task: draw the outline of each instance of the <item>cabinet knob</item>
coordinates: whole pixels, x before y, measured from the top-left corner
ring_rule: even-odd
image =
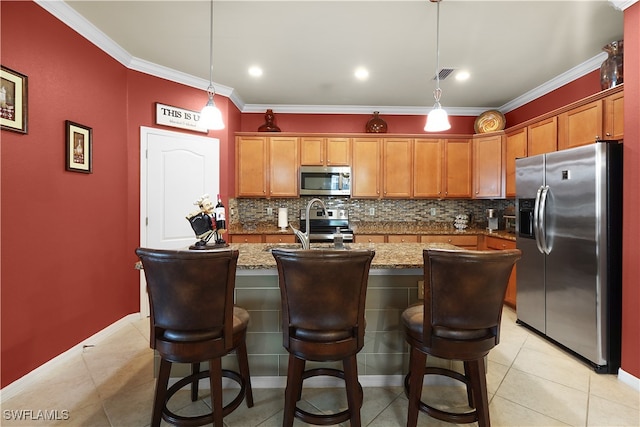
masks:
[[[612,135],[608,132],[607,131],[606,136],[610,136]]]

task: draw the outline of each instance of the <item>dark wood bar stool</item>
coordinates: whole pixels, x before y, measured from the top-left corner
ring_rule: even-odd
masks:
[[[480,427],[490,426],[490,421],[486,383],[485,356],[498,344],[503,303],[509,278],[514,265],[521,256],[519,249],[496,251],[436,250],[424,250],[424,303],[409,307],[402,314],[406,340],[410,346],[410,368],[405,380],[405,389],[409,401],[407,427],[416,426],[419,410],[437,419],[453,423],[469,423],[477,421]],[[445,375],[466,384],[468,401],[472,411],[457,413],[441,410],[427,404],[422,399],[423,382],[425,374]],[[437,367],[426,367],[427,354],[443,359],[463,361],[464,374],[449,369]]]
[[[151,320],[151,333],[150,346],[160,354],[160,366],[154,400],[151,427],[160,426],[161,419],[178,426],[198,426],[212,423],[217,427],[223,427],[223,417],[238,407],[245,398],[248,407],[253,407],[253,400],[245,339],[249,317],[248,311],[233,305],[237,259],[239,254],[237,250],[213,250],[185,251],[138,248],[136,252],[142,262],[146,278],[150,302]],[[209,377],[212,413],[189,417],[176,414],[167,408],[167,403],[176,392],[191,384],[191,400],[197,401],[199,379]],[[168,388],[168,384],[172,363],[191,363],[192,373]],[[234,399],[223,407],[222,390],[222,377],[226,377],[240,384],[240,390]],[[221,358],[235,350],[238,360],[240,373],[222,368]],[[200,372],[200,362],[208,362],[209,370]]]
[[[367,250],[300,250],[290,251],[273,249],[272,253],[277,263],[282,302],[283,344],[289,354],[283,426],[292,426],[294,417],[311,424],[322,425],[337,424],[349,420],[352,427],[361,426],[360,410],[362,403],[362,389],[358,379],[356,355],[364,346],[365,322],[365,302],[369,270],[375,252]],[[348,408],[343,411],[325,415],[311,413],[296,407],[301,396],[303,380],[318,375],[334,376],[345,380]],[[324,362],[342,361],[343,370],[328,368],[305,369],[306,361]]]

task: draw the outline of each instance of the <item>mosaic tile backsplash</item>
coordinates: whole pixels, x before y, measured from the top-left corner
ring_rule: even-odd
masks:
[[[351,222],[432,222],[453,224],[456,214],[469,214],[470,224],[483,228],[488,224],[485,215],[486,209],[495,209],[501,218],[505,209],[513,209],[515,205],[515,200],[442,200],[404,199],[384,200],[354,199],[343,197],[320,197],[328,208],[347,209]],[[246,226],[257,223],[277,223],[278,208],[288,208],[288,221],[293,224],[298,224],[300,212],[313,197],[303,197],[291,199],[252,199],[242,198],[229,200],[229,220],[231,224]],[[267,214],[270,207],[271,215]]]

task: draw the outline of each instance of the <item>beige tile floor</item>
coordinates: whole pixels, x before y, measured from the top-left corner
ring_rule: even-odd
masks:
[[[597,375],[587,366],[534,334],[515,324],[515,311],[505,307],[503,319],[501,342],[489,355],[488,370],[491,421],[494,426],[640,426],[640,393],[617,379],[616,375]],[[148,347],[148,319],[132,322],[97,343],[52,372],[42,375],[36,387],[24,391],[2,403],[1,426],[92,426],[143,427],[149,425],[154,384],[152,351]],[[385,427],[406,425],[407,402],[401,387],[364,387],[363,425]],[[255,407],[248,409],[244,403],[224,420],[227,426],[280,426],[282,422],[283,389],[258,389],[254,390]],[[316,388],[305,390],[300,405],[309,409],[329,411],[344,406],[343,390],[338,389]],[[423,395],[432,404],[464,405],[465,396],[460,387],[442,386],[425,387]],[[208,394],[206,390],[201,393],[201,400],[191,404],[185,392],[176,396],[173,408],[183,408],[184,414],[207,410]],[[38,411],[56,411],[61,421],[45,421],[38,418]],[[419,425],[438,426],[447,425],[420,413]],[[20,421],[13,418],[14,410],[31,410],[30,419]],[[297,419],[294,425],[304,425]]]

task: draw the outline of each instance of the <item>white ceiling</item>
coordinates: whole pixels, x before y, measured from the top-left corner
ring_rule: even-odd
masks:
[[[214,0],[213,79],[218,93],[230,97],[242,111],[261,111],[271,107],[277,112],[370,112],[374,110],[389,114],[421,114],[432,108],[436,59],[436,4],[427,0],[391,1],[340,1],[324,0],[272,1]],[[476,115],[488,109],[501,109],[504,113],[556,87],[597,68],[606,56],[602,51],[603,45],[623,37],[623,13],[606,0],[577,1],[467,1],[445,0],[440,3],[440,67],[468,70],[472,76],[465,82],[456,81],[454,73],[441,83],[443,106],[452,114]],[[209,78],[210,1],[112,1],[70,0],[54,3],[38,0],[41,5],[130,67],[205,89]],[[367,81],[356,81],[353,71],[362,65],[371,72]],[[249,76],[248,67],[259,65],[265,72],[260,79]]]

